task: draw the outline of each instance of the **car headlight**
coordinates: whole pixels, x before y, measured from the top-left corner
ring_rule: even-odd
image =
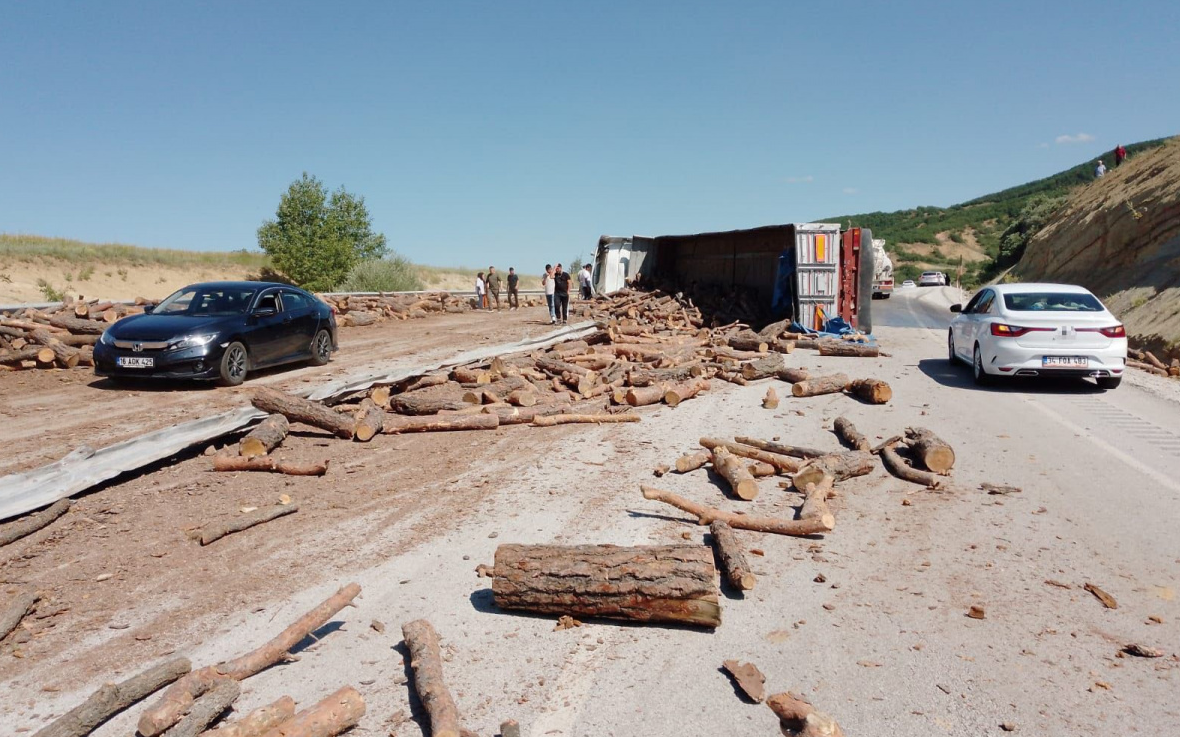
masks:
[[[169,350],[180,350],[207,345],[215,340],[217,336],[216,332],[211,334],[191,335],[174,340],[169,343]]]
[[[111,335],[111,331],[108,329],[102,332],[98,341],[104,345],[111,346],[115,344],[115,338]]]

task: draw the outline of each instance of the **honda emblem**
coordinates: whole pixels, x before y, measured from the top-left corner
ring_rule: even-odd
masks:
[[[143,352],[143,344],[137,342],[132,345],[132,352]]]

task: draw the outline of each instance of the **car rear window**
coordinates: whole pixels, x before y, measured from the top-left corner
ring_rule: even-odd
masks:
[[[1088,293],[1029,292],[1023,293],[1004,294],[1004,300],[1007,310],[1018,311],[1080,312],[1098,312],[1103,311],[1104,307],[1096,297]]]

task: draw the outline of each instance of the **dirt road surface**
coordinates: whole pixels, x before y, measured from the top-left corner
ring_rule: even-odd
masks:
[[[0,645],[0,707],[6,732],[38,728],[104,682],[127,676],[175,651],[202,666],[252,649],[348,580],[364,586],[362,596],[300,648],[299,659],[246,680],[238,708],[250,709],[288,693],[305,705],[348,683],[360,689],[369,707],[356,735],[424,735],[422,708],[410,696],[399,625],[428,616],[443,637],[446,673],[467,728],[489,736],[506,717],[519,720],[526,735],[778,735],[770,709],[741,701],[719,667],[728,658],[753,661],[766,673],[768,689],[804,693],[852,734],[989,735],[1011,725],[1024,735],[1171,734],[1179,729],[1180,540],[1180,408],[1165,381],[1146,376],[1106,394],[1083,382],[1020,383],[982,391],[971,384],[968,369],[945,363],[948,289],[903,290],[878,307],[878,335],[892,357],[876,359],[824,358],[799,350],[789,363],[890,380],[895,399],[887,406],[867,406],[841,395],[784,400],[774,412],[759,407],[765,387],[718,384],[702,399],[643,411],[643,422],[615,427],[512,428],[444,436],[380,437],[368,444],[346,443],[315,432],[295,432],[287,454],[333,460],[324,479],[213,474],[205,457],[192,457],[83,497],[62,522],[0,551],[0,593],[35,586],[61,611],[36,621],[35,632]],[[767,478],[754,503],[727,499],[704,471],[654,480],[650,469],[695,446],[701,435],[780,437],[786,443],[836,448],[830,422],[843,414],[871,437],[891,436],[910,424],[930,427],[957,447],[958,459],[951,491],[929,492],[878,472],[839,486],[834,532],[808,541],[741,532],[760,580],[745,596],[724,590],[722,626],[714,632],[598,622],[555,632],[553,618],[501,613],[491,601],[489,580],[474,573],[501,542],[630,543],[702,542],[705,532],[672,508],[642,499],[638,485],[647,482],[723,508],[790,515],[796,499]],[[299,513],[203,547],[186,538],[186,530],[244,506],[269,503],[285,492],[301,504]],[[130,734],[142,707],[132,707],[95,734]],[[440,352],[489,333],[463,323],[467,335],[438,337]],[[1118,656],[1130,642],[1164,650],[1159,659]],[[1082,587],[1093,582],[1118,600],[1109,610]],[[1020,492],[992,496],[977,488],[981,482],[1014,485]],[[26,410],[19,418],[24,427],[43,414]],[[984,608],[984,620],[965,616],[973,604]],[[87,397],[108,394],[83,384]]]

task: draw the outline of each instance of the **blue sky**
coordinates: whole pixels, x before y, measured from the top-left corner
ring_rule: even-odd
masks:
[[[1118,144],[1180,133],[1180,2],[1131,1],[1117,6],[1096,2],[559,3],[37,2],[0,1],[0,231],[211,251],[256,247],[256,228],[275,211],[281,191],[304,171],[365,197],[375,224],[394,248],[422,264],[482,266],[491,263],[533,271],[538,264],[589,253],[599,234],[665,234],[748,227],[856,212],[951,204],[1070,167]]]

